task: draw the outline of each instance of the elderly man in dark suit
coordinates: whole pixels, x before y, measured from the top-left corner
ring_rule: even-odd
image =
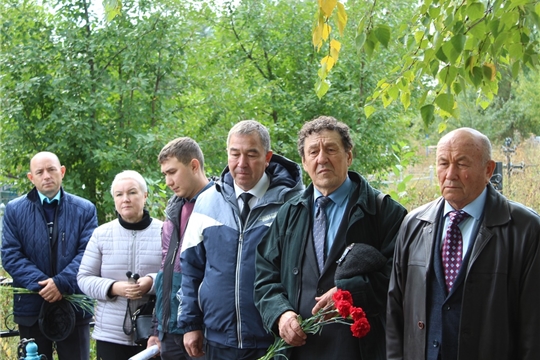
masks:
[[[444,135],[437,147],[437,171],[442,197],[411,212],[402,223],[397,242],[387,306],[387,359],[430,360],[492,360],[537,360],[540,353],[540,285],[540,216],[524,206],[506,199],[489,184],[495,165],[491,157],[491,145],[487,137],[474,129],[461,128]]]
[[[304,169],[313,181],[303,194],[285,203],[278,213],[269,231],[262,240],[257,250],[255,290],[255,301],[266,327],[277,333],[289,344],[294,346],[287,355],[290,360],[325,359],[385,360],[385,344],[384,323],[386,296],[397,230],[407,211],[401,205],[370,186],[360,174],[349,170],[353,155],[353,145],[348,126],[332,117],[322,116],[305,124],[299,132],[298,147]],[[363,308],[372,327],[367,336],[360,339],[353,337],[350,328],[341,324],[326,325],[320,334],[308,335],[301,329],[298,315],[305,319],[332,304],[332,296],[339,289],[350,291],[355,306]],[[351,267],[345,272],[336,263],[350,244],[355,244],[353,249],[360,249],[377,257],[382,257],[382,262],[373,262],[373,266],[363,269]],[[362,256],[367,260],[371,256]]]

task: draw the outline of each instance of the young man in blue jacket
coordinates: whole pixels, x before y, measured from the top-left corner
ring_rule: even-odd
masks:
[[[66,170],[55,154],[48,152],[40,152],[31,159],[28,178],[35,186],[29,193],[9,202],[5,209],[1,255],[3,268],[13,277],[13,287],[21,287],[36,292],[36,294],[18,294],[14,296],[14,320],[18,325],[21,338],[34,338],[40,354],[44,354],[48,359],[52,359],[54,342],[60,360],[88,360],[90,349],[90,327],[91,313],[76,310],[73,330],[68,334],[52,336],[42,329],[49,329],[51,318],[40,325],[38,320],[43,304],[54,304],[62,300],[64,295],[81,294],[76,278],[82,256],[93,231],[98,225],[95,206],[89,201],[64,191],[61,185]],[[62,324],[64,329],[69,328],[66,324]]]
[[[265,329],[253,301],[253,288],[255,269],[255,251],[257,245],[268,229],[282,204],[302,191],[303,187],[299,165],[270,151],[270,137],[266,128],[256,121],[246,120],[238,123],[230,131],[227,141],[228,167],[223,171],[220,181],[198,198],[184,238],[181,256],[182,273],[181,300],[179,315],[179,327],[185,329],[184,343],[190,356],[199,357],[205,352],[207,359],[231,360],[242,359],[257,359],[264,355],[273,338]],[[206,351],[203,350],[203,337],[206,337]]]

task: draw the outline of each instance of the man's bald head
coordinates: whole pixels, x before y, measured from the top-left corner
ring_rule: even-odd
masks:
[[[471,128],[459,128],[447,134],[441,138],[437,146],[437,172],[441,193],[444,198],[454,209],[459,210],[475,200],[484,190],[489,182],[496,164],[491,158],[491,145],[489,139],[483,134]]]
[[[30,171],[27,175],[28,179],[36,186],[37,190],[48,198],[52,198],[57,194],[60,189],[65,172],[65,167],[60,162],[56,154],[49,152],[40,152],[33,156],[30,162]]]

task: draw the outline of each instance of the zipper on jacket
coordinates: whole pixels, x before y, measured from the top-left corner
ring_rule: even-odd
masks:
[[[131,265],[131,269],[128,269],[128,270],[133,272],[133,274],[138,273],[137,269],[135,268],[136,256],[136,248],[135,244],[136,236],[136,230],[132,230],[132,244],[131,259],[132,257]]]
[[[171,263],[169,264],[174,265],[179,247],[180,241],[178,241],[175,247],[172,259],[171,258]]]
[[[63,251],[63,255],[66,256],[67,256],[67,246],[65,240],[65,232],[62,232],[62,237],[61,242],[62,246],[61,244]]]
[[[237,332],[238,348],[243,349],[242,334],[241,318],[240,311],[240,267],[242,251],[243,243],[243,238],[244,234],[242,229],[242,231],[239,238],[237,255],[235,273],[235,306],[237,326]]]
[[[161,324],[155,325],[157,326],[161,325],[163,332],[170,332],[170,326],[169,322],[171,318],[171,311],[170,306],[171,296],[173,292],[172,289],[173,286],[172,283],[174,276],[174,265],[177,255],[179,248],[180,243],[181,239],[178,239],[171,261],[170,266],[173,269],[170,269],[171,275],[170,281],[164,282],[165,279],[169,280],[165,272],[167,268],[167,264],[164,262],[162,277],[161,299],[162,305],[162,311]],[[170,235],[169,244],[168,250],[166,256],[167,257],[170,251],[170,243],[175,235],[180,236],[179,230],[180,224],[177,225],[176,221],[174,221],[171,215],[167,212],[167,219],[173,226],[173,230]],[[161,239],[163,235],[163,225],[161,231]]]

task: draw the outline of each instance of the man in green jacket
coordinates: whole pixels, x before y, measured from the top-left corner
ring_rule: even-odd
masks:
[[[298,147],[304,169],[310,176],[312,183],[303,194],[285,203],[280,210],[269,231],[258,246],[256,259],[255,302],[266,326],[294,347],[286,353],[290,360],[307,359],[385,359],[385,335],[384,331],[386,296],[391,269],[396,235],[406,211],[401,205],[372,188],[359,174],[348,170],[352,162],[352,142],[347,125],[331,117],[322,116],[305,124],[299,132]],[[306,335],[300,327],[299,316],[306,319],[332,303],[332,297],[338,289],[348,290],[353,296],[354,305],[363,308],[371,325],[371,331],[362,339],[354,338],[349,327],[341,324],[326,325],[320,334]],[[337,263],[347,247],[353,243],[384,259],[379,265],[349,276],[336,278]]]

